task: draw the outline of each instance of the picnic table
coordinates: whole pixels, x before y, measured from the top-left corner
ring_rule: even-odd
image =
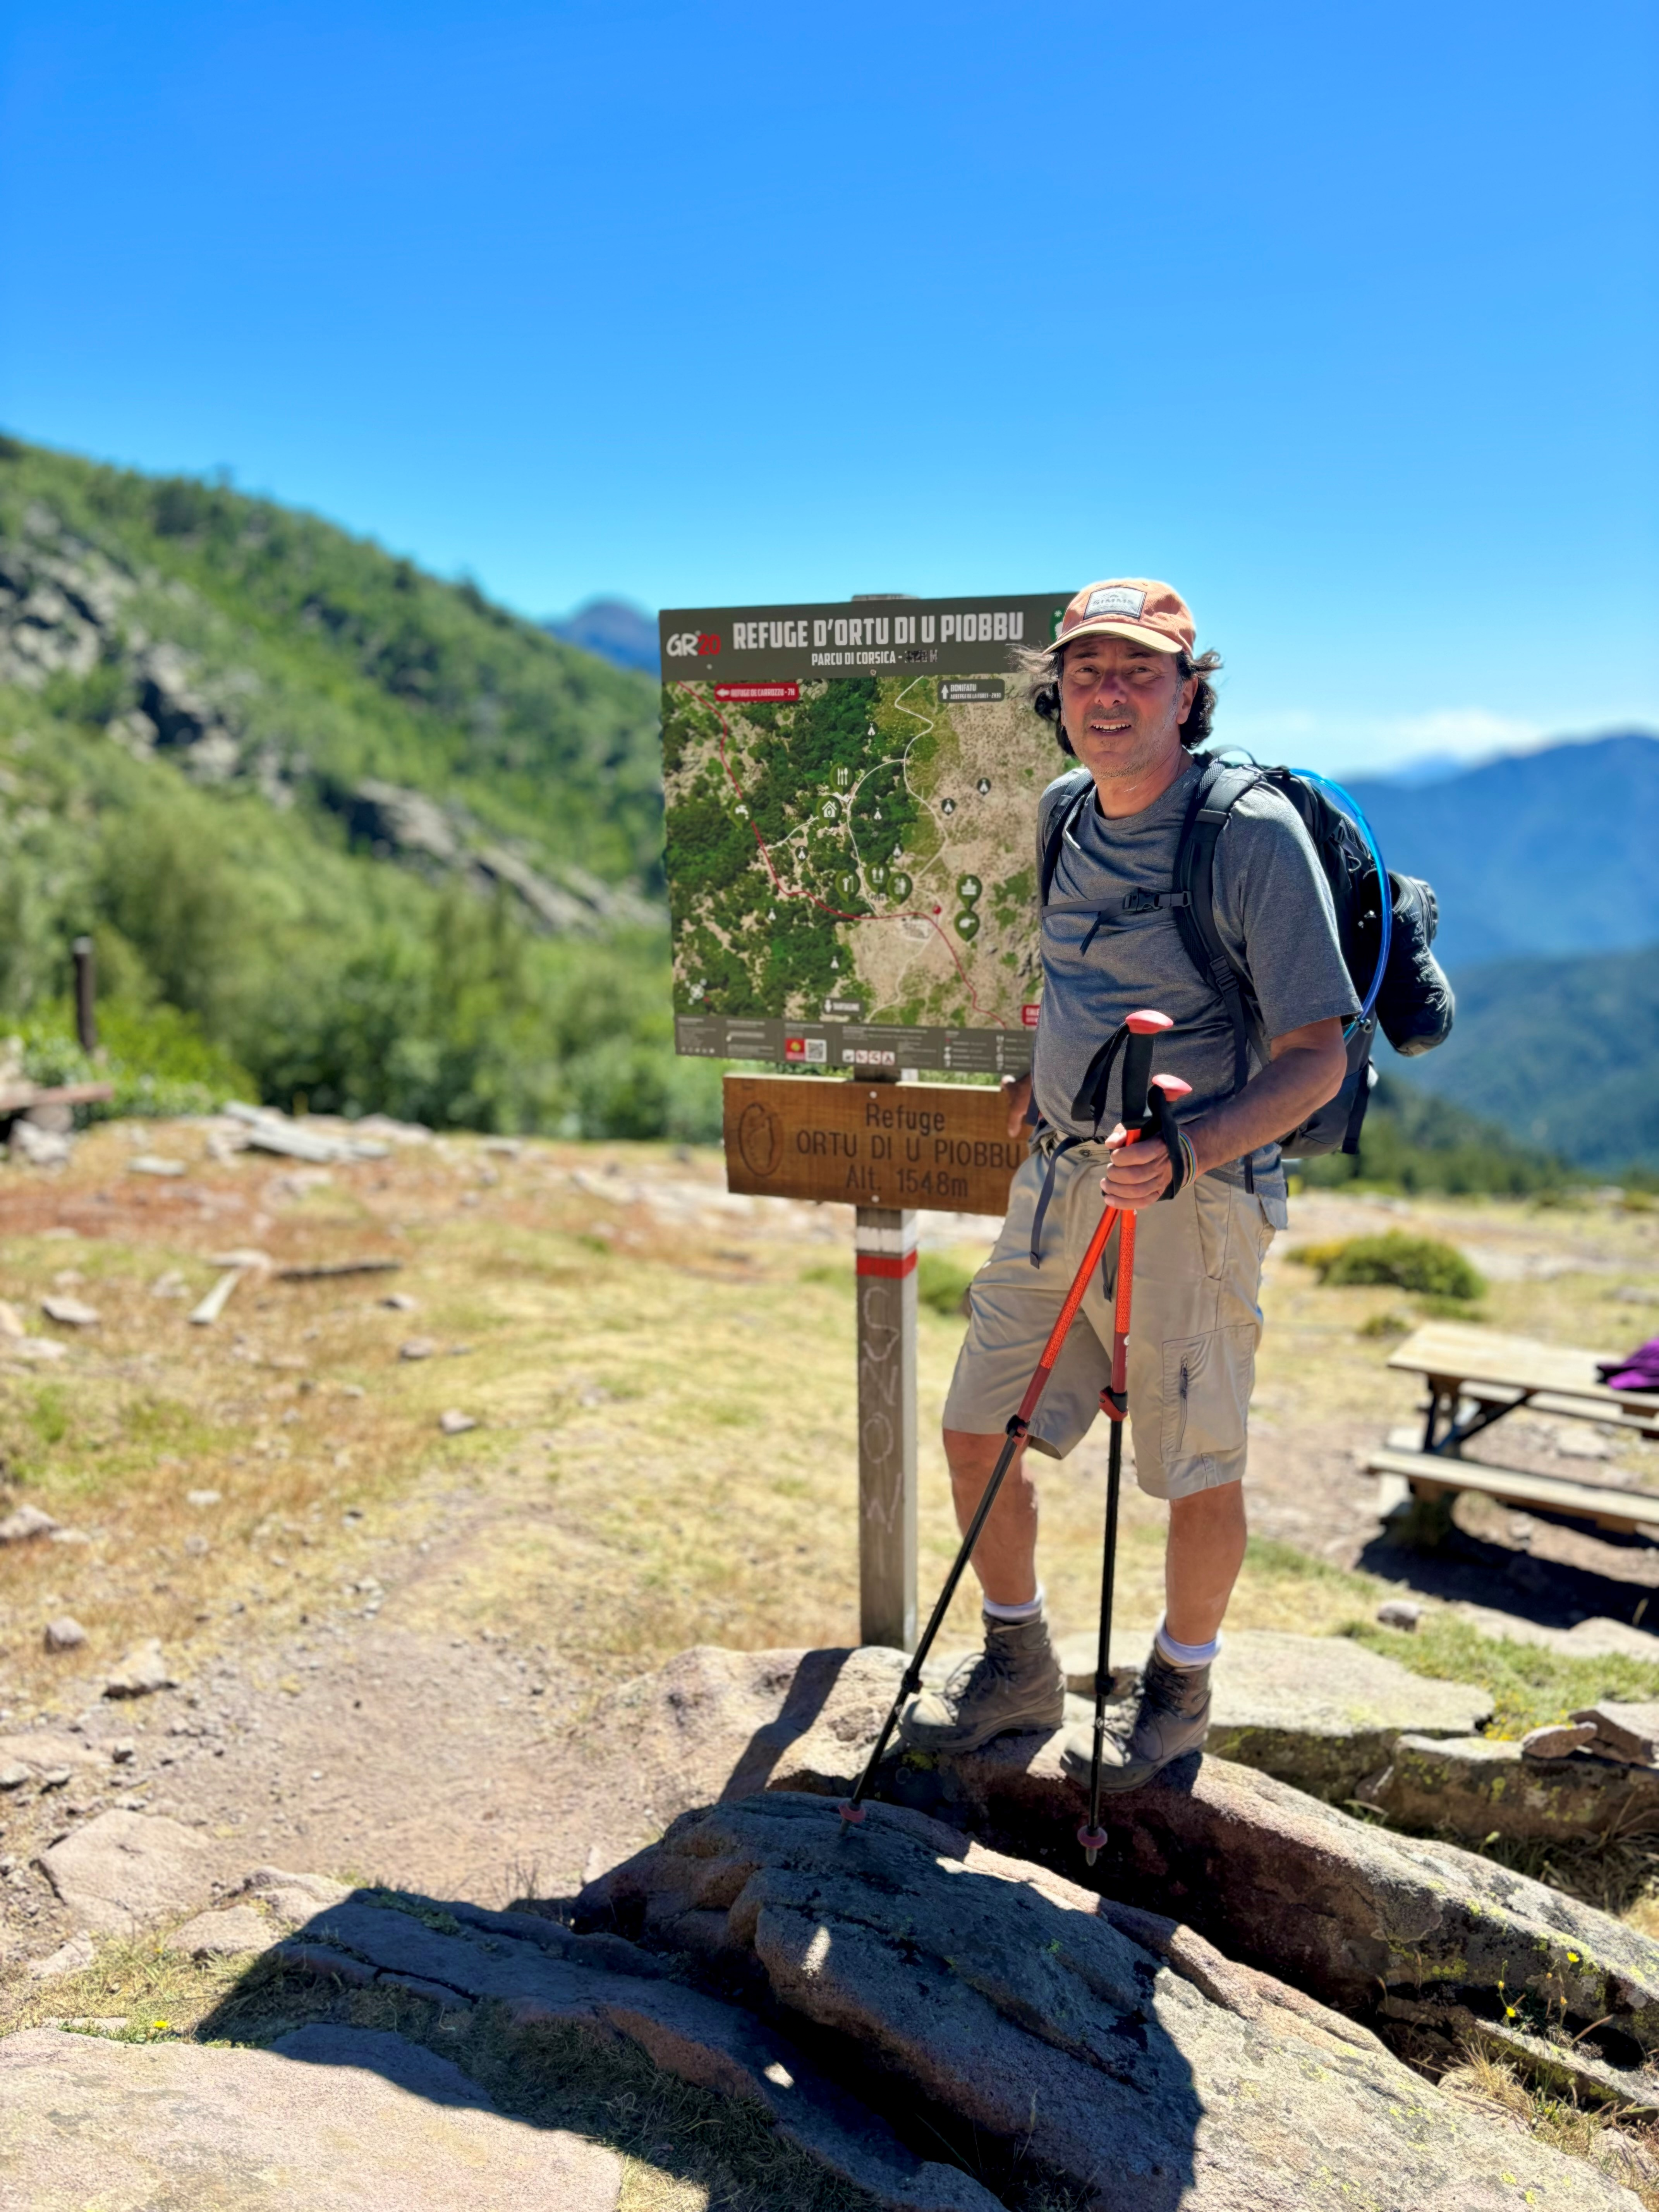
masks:
[[[1402,1481],[1417,1503],[1437,1510],[1442,1523],[1459,1491],[1477,1491],[1522,1510],[1659,1541],[1659,1496],[1613,1485],[1465,1460],[1463,1446],[1519,1408],[1556,1417],[1611,1425],[1620,1432],[1659,1441],[1659,1392],[1613,1391],[1599,1380],[1597,1354],[1464,1324],[1429,1322],[1403,1341],[1389,1361],[1390,1368],[1423,1376],[1428,1392],[1422,1443],[1414,1452],[1384,1447],[1369,1455],[1367,1473]]]
[[[113,1084],[105,1081],[47,1086],[21,1080],[0,1085],[0,1120],[8,1120],[42,1105],[70,1105],[110,1101],[113,1095]]]

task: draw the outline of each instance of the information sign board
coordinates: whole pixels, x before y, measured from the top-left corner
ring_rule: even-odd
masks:
[[[677,1050],[686,1054],[767,1060],[807,1068],[927,1068],[1019,1073],[1029,1065],[1042,974],[1035,912],[1035,822],[1037,795],[1066,763],[1024,696],[1018,650],[1051,640],[1067,596],[1061,592],[947,600],[901,599],[668,611],[661,617],[666,860],[672,921]]]
[[[1025,1144],[1007,1135],[1007,1107],[997,1089],[934,1084],[890,1084],[729,1073],[724,1082],[724,1133],[728,1187],[732,1192],[851,1204],[870,1209],[953,1211],[1000,1215],[1006,1211],[1011,1178],[1027,1152]]]

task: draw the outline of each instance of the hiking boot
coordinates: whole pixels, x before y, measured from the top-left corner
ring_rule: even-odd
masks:
[[[1012,1622],[985,1617],[985,1648],[955,1668],[942,1689],[922,1691],[906,1708],[900,1722],[901,1741],[909,1748],[950,1753],[970,1753],[1002,1733],[1054,1730],[1064,1723],[1065,1680],[1042,1612],[1028,1620]]]
[[[1209,1666],[1183,1670],[1171,1666],[1154,1647],[1144,1671],[1139,1697],[1127,1740],[1109,1735],[1103,1746],[1101,1783],[1103,1796],[1138,1790],[1170,1764],[1203,1746],[1209,1723],[1211,1705]],[[1091,1774],[1092,1732],[1075,1729],[1062,1748],[1061,1763],[1068,1779],[1087,1784]]]

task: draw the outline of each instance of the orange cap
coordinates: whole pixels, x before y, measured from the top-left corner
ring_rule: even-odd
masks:
[[[1117,578],[1088,584],[1073,598],[1065,610],[1054,642],[1058,647],[1084,636],[1114,635],[1167,653],[1194,650],[1195,626],[1189,608],[1169,584],[1143,578]]]

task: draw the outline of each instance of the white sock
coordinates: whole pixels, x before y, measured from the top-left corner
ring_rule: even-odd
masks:
[[[1203,1644],[1183,1644],[1170,1635],[1164,1620],[1160,1620],[1154,1638],[1155,1648],[1166,1662],[1176,1668],[1186,1671],[1194,1670],[1212,1664],[1221,1649],[1219,1634]]]
[[[1032,1599],[1016,1605],[1000,1604],[982,1597],[982,1611],[987,1618],[1004,1623],[1021,1623],[1035,1619],[1042,1612],[1044,1601],[1044,1592],[1040,1585]]]

